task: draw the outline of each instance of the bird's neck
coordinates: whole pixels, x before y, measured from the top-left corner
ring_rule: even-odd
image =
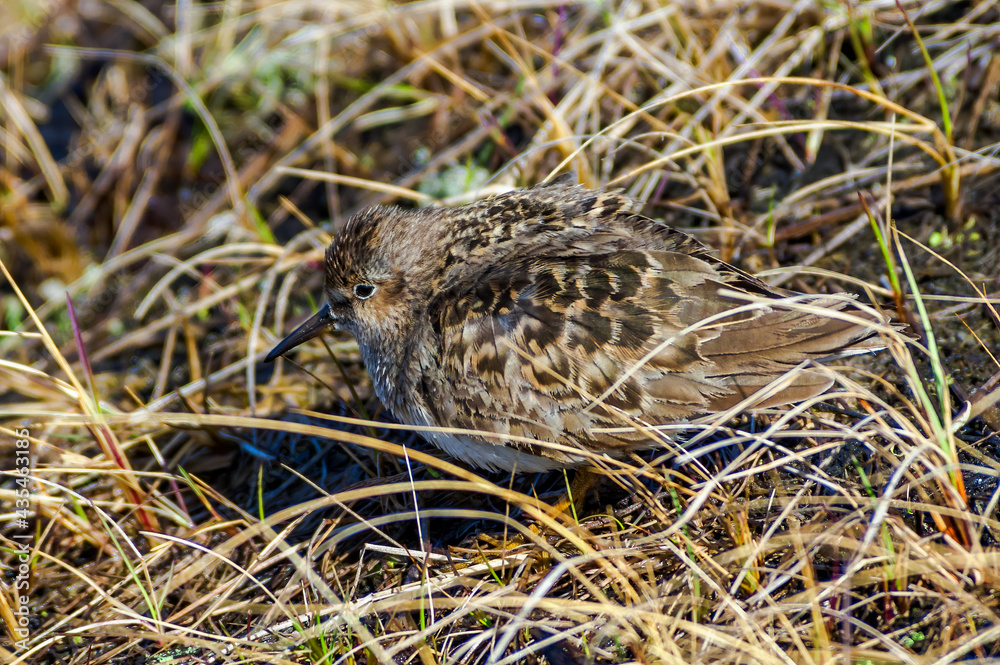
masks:
[[[396,417],[405,419],[403,412],[409,407],[406,396],[414,394],[414,386],[420,379],[420,371],[421,359],[416,355],[419,348],[427,348],[417,342],[422,326],[416,326],[402,334],[374,337],[367,339],[358,339],[362,357],[373,384],[377,397]]]

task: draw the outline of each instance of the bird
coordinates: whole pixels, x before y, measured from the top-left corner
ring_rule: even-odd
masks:
[[[649,428],[694,422],[748,402],[755,409],[799,402],[828,391],[834,379],[816,363],[880,350],[886,345],[878,330],[888,319],[846,294],[808,295],[776,288],[718,258],[700,240],[640,213],[642,205],[619,190],[592,190],[563,178],[451,208],[374,206],[351,217],[335,235],[324,256],[326,305],[269,351],[265,363],[332,329],[353,334],[378,398],[398,421],[419,428],[423,437],[457,460],[486,471],[539,472],[579,466],[596,457],[616,458],[663,443]]]

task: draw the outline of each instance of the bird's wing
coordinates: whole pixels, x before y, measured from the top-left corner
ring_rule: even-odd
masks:
[[[836,356],[873,335],[867,327],[781,304],[780,296],[757,280],[716,260],[671,251],[617,251],[587,256],[534,257],[481,276],[471,288],[440,294],[431,319],[442,346],[441,372],[452,389],[442,407],[441,419],[455,426],[598,450],[634,447],[644,435],[595,433],[595,428],[619,427],[638,421],[654,425],[680,421],[729,407],[805,360]],[[775,405],[803,399],[826,390],[831,382],[822,372],[805,370],[764,404]],[[769,305],[731,313],[747,301],[719,294],[728,291],[769,298]],[[845,305],[829,298],[811,303],[833,311]]]

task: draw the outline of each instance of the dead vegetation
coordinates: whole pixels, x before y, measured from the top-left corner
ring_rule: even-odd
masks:
[[[13,1],[0,8],[0,254],[5,280],[0,293],[0,454],[3,458],[0,609],[4,661],[39,663],[173,662],[450,663],[580,662],[943,663],[1000,656],[998,524],[1000,429],[1000,246],[998,5],[994,2],[497,2],[177,3]],[[567,485],[563,475],[487,476],[450,463],[379,413],[352,340],[345,336],[297,353],[305,368],[259,364],[269,347],[318,304],[321,258],[330,230],[368,204],[456,204],[568,170],[589,187],[624,187],[652,216],[699,235],[729,261],[797,290],[847,289],[862,294],[913,327],[915,342],[893,333],[889,352],[836,369],[840,391],[799,407],[717,422],[689,434],[688,452],[671,447],[608,468],[599,496],[570,518],[549,508]]]

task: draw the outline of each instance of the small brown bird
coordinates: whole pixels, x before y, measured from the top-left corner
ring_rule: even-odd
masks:
[[[580,464],[588,454],[619,456],[628,451],[658,445],[647,426],[682,422],[726,410],[789,373],[753,406],[772,406],[805,400],[830,388],[831,377],[808,363],[877,350],[885,346],[870,325],[885,321],[851,303],[848,295],[804,295],[774,288],[717,258],[698,240],[637,213],[638,205],[618,192],[592,191],[558,181],[449,209],[374,207],[351,218],[327,248],[325,266],[326,306],[283,340],[265,358],[266,363],[330,329],[347,330],[355,336],[378,397],[403,424],[453,429],[423,435],[452,456],[478,467],[529,472]]]

